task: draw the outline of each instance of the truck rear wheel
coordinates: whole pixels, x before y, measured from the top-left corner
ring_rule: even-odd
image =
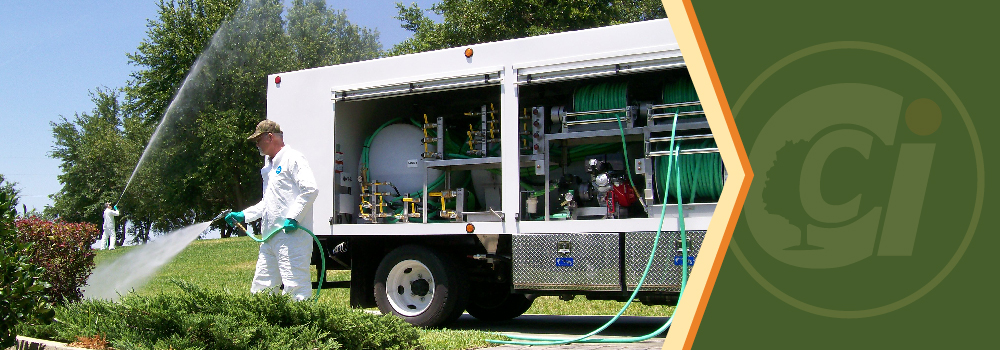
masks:
[[[460,267],[447,256],[418,245],[407,245],[395,249],[383,258],[376,271],[374,291],[377,306],[383,314],[393,314],[414,325],[424,327],[436,327],[452,322],[462,314],[468,302],[468,284]]]
[[[482,291],[475,293],[473,298],[467,307],[467,312],[472,316],[483,321],[502,321],[512,319],[520,316],[530,308],[533,302],[534,297],[523,294],[517,294],[509,293],[501,289],[497,289],[498,292]]]

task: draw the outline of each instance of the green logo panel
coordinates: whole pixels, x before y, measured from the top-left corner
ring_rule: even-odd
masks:
[[[996,2],[894,2],[842,1],[831,3],[788,1],[740,2],[698,0],[692,2],[754,173],[754,177],[694,343],[694,349],[743,347],[840,349],[847,348],[990,348],[999,302],[995,295],[998,236],[992,232],[1000,222],[992,184],[1000,141],[996,102],[1000,89],[994,34],[1000,32]]]
[[[954,93],[926,66],[898,50],[865,42],[833,42],[805,48],[779,61],[755,80],[755,84],[738,98],[733,110],[736,120],[761,125],[756,134],[741,129],[755,175],[742,212],[753,238],[736,236],[742,264],[759,272],[759,281],[778,297],[803,310],[832,317],[870,317],[905,305],[899,301],[927,292],[929,283],[947,267],[975,222],[977,185],[976,136],[973,124],[960,113],[961,101],[948,96]],[[843,288],[850,285],[866,286],[862,288]]]

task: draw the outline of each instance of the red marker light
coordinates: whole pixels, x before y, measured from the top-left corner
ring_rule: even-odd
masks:
[[[276,76],[274,80],[275,84],[280,84],[281,82],[281,78],[280,76]]]

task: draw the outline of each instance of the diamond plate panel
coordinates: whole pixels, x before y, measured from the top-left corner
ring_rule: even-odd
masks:
[[[653,263],[641,290],[646,291],[680,291],[682,266],[674,264],[675,257],[680,255],[675,253],[679,247],[680,233],[675,231],[662,232]],[[626,285],[629,291],[634,290],[642,276],[652,247],[656,232],[630,232],[625,235]],[[689,256],[696,257],[704,240],[706,231],[687,231],[688,240]],[[695,264],[689,266],[693,269],[698,264],[695,258]]]
[[[619,279],[619,259],[618,234],[519,234],[513,235],[513,285],[517,289],[568,290],[585,290],[616,291],[620,290]],[[567,266],[567,258],[573,258],[572,266]],[[559,253],[558,249],[570,249],[566,254]],[[570,243],[568,248],[565,242]]]

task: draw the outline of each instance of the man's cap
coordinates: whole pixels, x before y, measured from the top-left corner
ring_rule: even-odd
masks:
[[[275,122],[271,120],[264,120],[257,124],[255,131],[246,139],[253,141],[258,137],[263,134],[270,133],[274,133],[281,134],[282,132],[279,125]]]

